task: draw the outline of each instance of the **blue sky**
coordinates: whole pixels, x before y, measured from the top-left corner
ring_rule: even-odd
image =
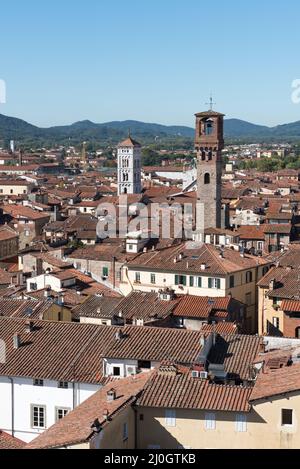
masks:
[[[300,120],[300,106],[291,102],[291,82],[300,77],[300,4],[294,0],[277,1],[271,0],[252,0],[248,2],[239,0],[59,0],[11,0],[0,4],[0,79],[5,79],[7,86],[7,103],[0,105],[0,113],[16,116],[42,126],[67,124],[78,120],[89,119],[97,122],[132,119],[169,124],[194,125],[193,114],[205,108],[211,91],[217,104],[216,108],[229,116],[269,125]]]

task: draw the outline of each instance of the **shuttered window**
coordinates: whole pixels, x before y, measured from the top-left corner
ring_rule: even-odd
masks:
[[[205,416],[205,429],[208,430],[215,430],[216,426],[216,417],[214,413],[206,413]]]
[[[236,423],[235,428],[236,426],[236,432],[246,432],[247,430],[247,416],[243,414],[237,414],[236,417]]]
[[[165,425],[168,427],[175,427],[176,425],[176,411],[174,410],[168,410],[168,408],[165,412]]]

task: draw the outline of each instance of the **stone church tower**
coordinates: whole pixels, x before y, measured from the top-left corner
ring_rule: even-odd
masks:
[[[118,146],[117,159],[118,157],[118,195],[127,194],[137,194],[141,193],[141,145],[135,141],[129,136],[125,141],[121,142]]]
[[[197,227],[201,226],[201,235],[206,228],[221,228],[222,207],[221,194],[222,162],[222,150],[224,146],[223,126],[224,114],[211,110],[196,114],[196,129],[195,146],[197,153],[197,177],[198,203],[205,204],[201,212],[201,219]]]

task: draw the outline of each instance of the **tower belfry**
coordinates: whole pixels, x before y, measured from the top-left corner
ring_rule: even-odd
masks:
[[[129,129],[129,134],[127,139],[122,142],[118,145],[118,195],[127,194],[137,194],[141,193],[141,145],[131,137]]]
[[[214,103],[211,96],[210,103],[210,109],[205,112],[196,113],[196,125],[195,148],[197,152],[197,170],[198,202],[204,204],[202,215],[203,219],[201,225],[202,232],[208,228],[221,228],[221,212],[222,208],[221,197],[222,167],[222,151],[224,147],[224,141],[223,128],[224,114],[218,113],[212,109]]]

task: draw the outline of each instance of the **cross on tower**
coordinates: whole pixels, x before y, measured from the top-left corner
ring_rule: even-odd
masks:
[[[209,110],[212,111],[213,109],[213,107],[216,103],[213,102],[213,98],[211,94],[210,98],[210,102],[205,104],[210,106]]]

